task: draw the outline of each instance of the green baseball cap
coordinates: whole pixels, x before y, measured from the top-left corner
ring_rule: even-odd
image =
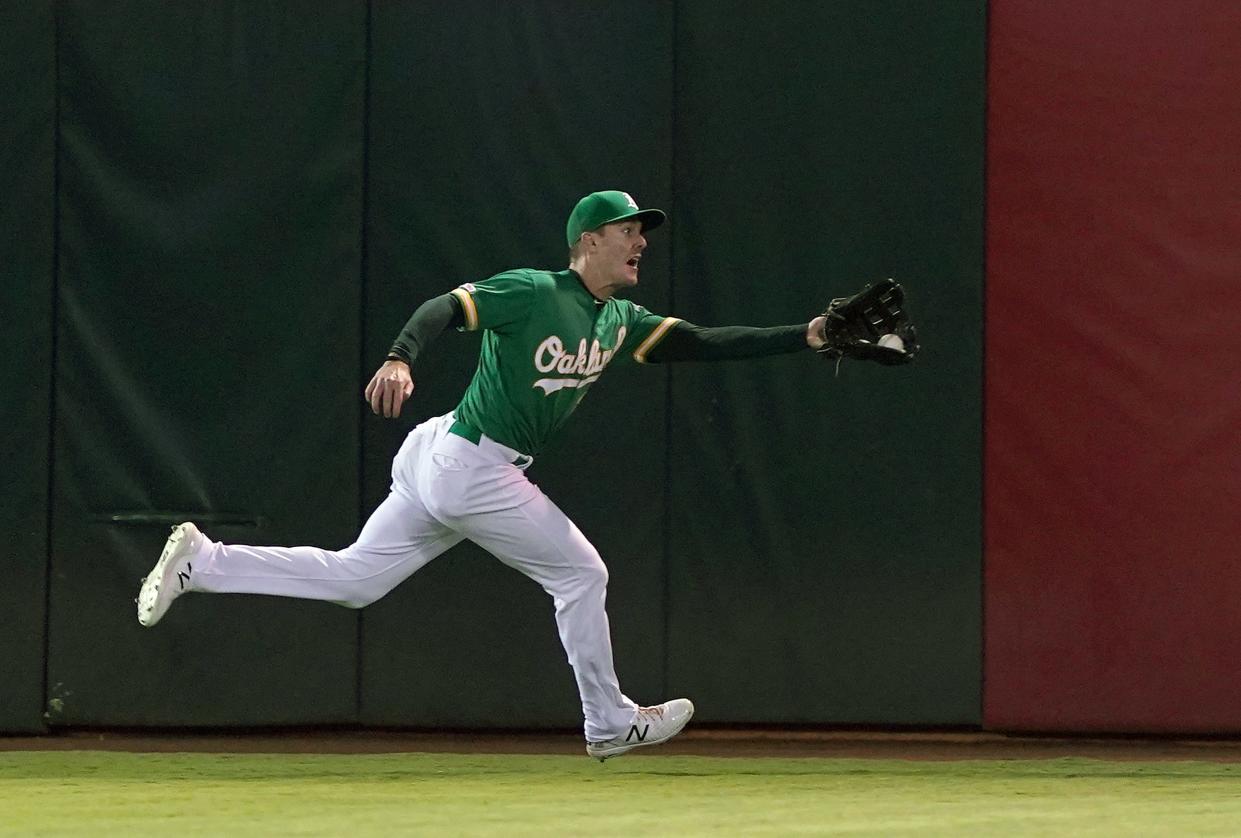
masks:
[[[631,195],[623,191],[610,190],[592,193],[582,198],[575,207],[569,217],[567,225],[567,238],[570,248],[576,243],[583,232],[592,231],[606,224],[630,218],[636,217],[641,221],[644,231],[658,227],[666,218],[665,213],[658,209],[641,209]]]

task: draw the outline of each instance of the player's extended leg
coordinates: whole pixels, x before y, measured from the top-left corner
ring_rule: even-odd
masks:
[[[576,679],[582,702],[588,753],[602,760],[639,747],[658,744],[678,734],[693,714],[693,703],[683,698],[650,707],[639,707],[621,692],[614,669],[609,623],[605,608],[608,573],[596,550],[566,515],[540,491],[538,496],[516,507],[468,517],[460,526],[467,536],[508,565],[538,582],[553,598],[560,637]]]
[[[542,493],[538,497],[515,508],[472,517],[461,524],[468,538],[541,585],[553,599],[560,639],[576,678],[582,702],[587,740],[606,739],[628,726],[637,705],[621,692],[614,667],[609,623],[605,608],[608,571],[597,551],[572,522]]]
[[[138,619],[146,627],[159,622],[174,598],[185,592],[248,593],[326,600],[357,609],[377,600],[425,564],[462,540],[462,536],[432,517],[406,479],[430,443],[432,420],[411,432],[394,462],[392,491],[369,518],[354,544],[336,551],[313,547],[275,547],[222,544],[210,541],[190,523],[176,528],[157,564],[145,580],[138,598]]]
[[[625,752],[631,748],[663,741],[679,732],[693,712],[692,704],[684,699],[651,708],[640,708],[621,692],[614,668],[609,624],[605,608],[608,572],[596,549],[565,514],[544,493],[527,480],[519,464],[526,459],[484,437],[476,444],[451,434],[439,438],[415,478],[432,514],[503,561],[539,583],[553,599],[560,637],[579,687],[585,721],[585,733],[593,755],[603,758]]]
[[[337,551],[308,546],[276,547],[208,543],[190,575],[188,590],[215,593],[254,593],[331,601],[351,608],[361,608],[381,598],[424,565],[463,539],[427,514],[421,504],[394,489],[369,518],[354,544]]]

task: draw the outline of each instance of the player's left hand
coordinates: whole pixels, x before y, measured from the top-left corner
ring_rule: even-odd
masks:
[[[386,418],[398,417],[403,404],[412,394],[414,387],[408,363],[398,360],[388,360],[378,369],[365,389],[365,398],[369,403],[373,412]]]
[[[826,315],[820,315],[812,320],[809,324],[807,329],[806,338],[807,345],[812,349],[817,350],[821,349],[826,343],[824,338],[827,319]]]

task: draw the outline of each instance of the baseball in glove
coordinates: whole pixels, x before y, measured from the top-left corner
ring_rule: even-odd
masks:
[[[852,296],[832,299],[823,314],[826,318],[823,334],[824,345],[817,351],[829,359],[839,360],[845,357],[873,361],[886,365],[899,365],[911,362],[919,349],[916,334],[905,307],[904,292],[900,284],[889,278],[868,286]]]

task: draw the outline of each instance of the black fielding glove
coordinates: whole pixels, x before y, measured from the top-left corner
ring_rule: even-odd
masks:
[[[823,314],[827,318],[822,336],[825,342],[818,352],[826,358],[839,361],[843,357],[872,361],[886,365],[899,365],[911,362],[919,349],[916,331],[909,318],[901,285],[889,278],[868,286],[852,296],[832,299]]]

